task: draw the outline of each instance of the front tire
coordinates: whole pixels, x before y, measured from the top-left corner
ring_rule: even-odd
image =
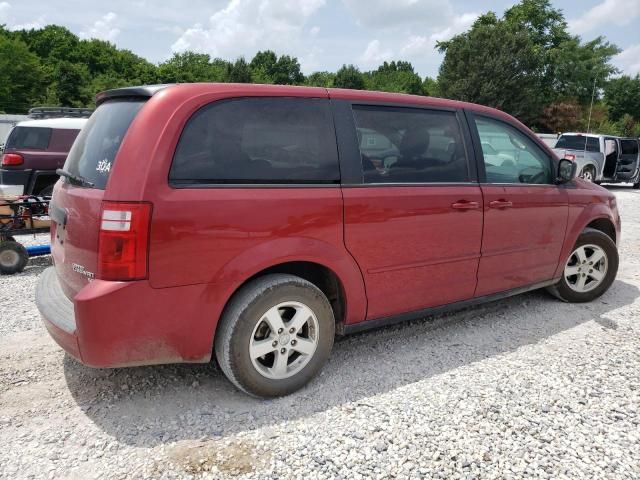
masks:
[[[221,369],[234,385],[248,394],[259,397],[277,397],[287,395],[303,387],[321,370],[331,353],[335,332],[335,321],[332,308],[324,293],[313,284],[299,277],[282,274],[270,274],[252,281],[240,289],[232,298],[221,317],[215,340],[215,354]]]
[[[640,189],[640,182],[637,182],[633,184],[632,188],[636,190]]]
[[[601,296],[612,284],[617,274],[619,259],[616,245],[609,236],[598,230],[587,228],[579,237],[565,265],[561,280],[556,284],[548,289],[553,295],[566,302],[577,303],[589,302]]]

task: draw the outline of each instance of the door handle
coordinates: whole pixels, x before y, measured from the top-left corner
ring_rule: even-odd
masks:
[[[478,209],[479,207],[479,203],[477,202],[471,202],[463,200],[452,204],[451,207],[454,209],[461,210],[465,210]]]
[[[510,208],[513,206],[513,202],[501,199],[500,200],[492,201],[489,203],[489,207],[492,208],[502,209],[506,208]]]

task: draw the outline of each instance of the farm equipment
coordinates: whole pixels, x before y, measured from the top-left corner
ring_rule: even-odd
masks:
[[[20,272],[24,269],[30,256],[43,255],[49,253],[49,245],[44,245],[27,248],[14,238],[18,235],[27,235],[50,232],[50,220],[48,216],[50,197],[21,196],[23,197],[0,197],[0,274],[11,274]]]

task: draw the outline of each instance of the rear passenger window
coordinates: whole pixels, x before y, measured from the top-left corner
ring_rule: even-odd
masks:
[[[176,150],[169,178],[175,184],[212,183],[337,183],[340,179],[335,135],[328,101],[323,99],[289,98],[243,98],[214,103],[199,110],[188,122],[184,129]]]
[[[51,129],[42,127],[23,127],[17,126],[12,131],[7,140],[6,149],[30,149],[43,150],[48,147],[51,135]]]
[[[354,115],[361,155],[364,183],[420,183],[443,182],[463,182],[469,180],[468,167],[461,132],[455,113],[442,111],[407,108],[368,106],[354,106]]]

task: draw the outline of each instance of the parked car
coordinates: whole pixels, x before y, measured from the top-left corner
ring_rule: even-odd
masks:
[[[57,178],[56,169],[61,168],[74,141],[80,130],[86,122],[87,118],[49,118],[47,119],[27,120],[17,123],[9,134],[4,147],[0,168],[0,194],[50,196]]]
[[[319,88],[229,84],[185,84],[115,89],[97,95],[97,109],[73,145],[50,204],[53,266],[41,274],[35,298],[50,335],[73,357],[94,368],[178,362],[209,362],[214,355],[226,375],[237,387],[255,396],[282,396],[300,388],[316,375],[330,355],[335,334],[346,334],[546,287],[563,301],[587,302],[605,293],[617,273],[620,221],[614,195],[599,186],[575,178],[575,162],[560,160],[533,133],[509,115],[490,108],[448,100],[396,94]],[[512,158],[512,163],[487,164],[481,143],[489,141],[497,153]],[[370,158],[382,151],[396,151],[396,160],[374,166]],[[363,134],[385,137],[385,141],[362,142]]]
[[[577,133],[567,133],[560,136],[553,150],[562,158],[566,158],[576,162],[579,175],[589,181],[597,183],[632,183],[634,189],[640,189],[640,141],[636,138],[626,138],[602,135]]]

